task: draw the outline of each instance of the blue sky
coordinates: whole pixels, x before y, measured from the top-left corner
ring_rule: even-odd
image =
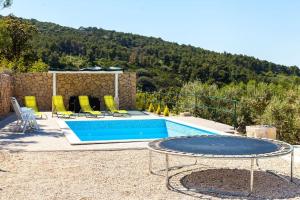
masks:
[[[165,40],[192,45],[215,51],[250,55],[262,59],[289,66],[294,65],[300,66],[300,1],[296,0],[180,0],[73,0],[13,0],[13,4],[12,8],[0,10],[0,15],[6,15],[12,13],[17,16],[27,18],[34,18],[43,21],[52,22],[77,28],[81,26],[86,26],[100,27],[106,29],[139,34],[149,36],[160,37]]]

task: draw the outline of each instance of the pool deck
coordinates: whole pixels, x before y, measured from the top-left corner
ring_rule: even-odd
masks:
[[[48,119],[37,120],[41,130],[33,132],[19,133],[15,131],[15,116],[11,115],[1,121],[0,126],[1,130],[0,135],[0,149],[12,151],[38,151],[42,152],[53,151],[74,151],[82,150],[80,151],[88,150],[111,150],[134,149],[143,149],[147,148],[147,142],[133,142],[111,143],[80,145],[71,145],[66,138],[59,125],[63,120],[56,117],[52,117],[50,112],[46,112]],[[170,116],[168,119],[196,126],[223,132],[233,132],[233,127],[228,125],[200,118],[191,117]],[[148,119],[158,117],[157,115],[149,114],[146,115],[142,113],[133,111],[131,117],[126,119]],[[300,162],[300,148],[295,148],[296,153],[295,162]],[[105,118],[100,120],[124,119],[124,117],[119,117],[105,116]],[[75,119],[86,120],[94,119],[94,118],[78,117]]]
[[[170,175],[170,185],[176,190],[169,190],[164,186],[165,180],[164,175],[165,157],[159,154],[153,153],[153,173],[149,173],[149,153],[145,148],[148,142],[136,142],[82,145],[70,145],[58,125],[57,118],[52,118],[50,113],[45,113],[49,116],[47,120],[37,120],[42,130],[38,132],[18,133],[14,131],[15,125],[15,118],[13,114],[0,122],[0,200],[15,199],[30,199],[34,200],[49,199],[79,199],[83,200],[110,199],[187,199],[270,199],[300,199],[300,148],[295,146],[294,184],[264,171],[269,169],[284,177],[289,179],[290,167],[289,156],[279,157],[268,159],[261,159],[259,163],[262,170],[256,169],[254,175],[254,192],[251,197],[239,196],[247,194],[249,187],[249,172],[250,162],[243,160],[198,159],[198,164],[194,166],[194,158],[171,156],[171,166],[188,165],[183,168],[171,167]],[[192,117],[170,117],[170,119],[177,120],[185,123],[225,132],[232,131],[232,127],[204,119]],[[226,192],[237,192],[238,196],[230,196],[205,193],[201,189],[211,190],[211,188]],[[136,113],[129,119],[136,119],[156,117],[152,115],[140,115]],[[108,116],[104,119],[121,119]],[[192,189],[186,191],[186,187]]]
[[[50,112],[46,112],[48,119],[38,120],[41,130],[33,132],[19,133],[15,131],[15,116],[13,115],[8,116],[7,118],[1,121],[0,126],[1,130],[0,135],[0,149],[4,149],[12,151],[60,151],[83,150],[92,150],[137,149],[143,149],[147,147],[147,142],[134,142],[112,143],[100,144],[78,145],[70,145],[66,138],[61,130],[59,125],[63,119],[59,119],[56,117],[52,117]],[[170,119],[192,125],[199,126],[218,131],[225,132],[229,132],[233,130],[231,126],[199,118],[191,117],[175,117],[168,117]],[[146,119],[155,117],[157,118],[159,116],[150,114],[146,115],[142,113],[138,112],[132,112],[130,117],[126,119]],[[124,119],[124,117],[119,117],[105,116],[105,118],[98,120],[103,120]],[[77,119],[84,120],[89,120],[94,118],[77,117]]]

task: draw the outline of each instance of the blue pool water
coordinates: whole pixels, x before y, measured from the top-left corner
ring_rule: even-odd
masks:
[[[181,136],[197,135],[206,134],[217,134],[206,130],[199,129],[163,119],[148,119],[146,120],[107,120],[99,121],[101,120],[93,121],[66,121],[66,123],[70,128],[77,136],[81,141],[101,141],[124,140],[133,140],[154,139],[170,137]]]

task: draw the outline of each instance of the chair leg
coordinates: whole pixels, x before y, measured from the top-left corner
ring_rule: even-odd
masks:
[[[25,133],[28,125],[28,120],[25,120],[23,127],[22,133]]]
[[[23,122],[24,121],[20,120],[19,121],[17,124],[16,132],[17,130],[18,132],[22,130]]]

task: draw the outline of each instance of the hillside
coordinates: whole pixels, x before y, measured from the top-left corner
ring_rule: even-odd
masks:
[[[241,55],[235,55],[228,53],[218,53],[195,47],[188,45],[182,45],[165,41],[159,38],[148,37],[132,34],[105,30],[91,27],[85,28],[81,27],[77,29],[66,27],[51,23],[41,22],[34,20],[29,20],[38,28],[38,33],[32,40],[33,54],[36,58],[40,58],[52,68],[65,69],[77,69],[83,67],[94,65],[107,66],[118,65],[123,67],[127,70],[132,70],[137,71],[139,87],[144,90],[155,90],[163,88],[180,86],[187,81],[199,80],[203,82],[215,83],[219,85],[227,84],[231,82],[246,82],[253,80],[268,82],[276,82],[278,77],[294,75],[299,76],[300,72],[296,66],[290,67],[279,65],[252,57]]]

